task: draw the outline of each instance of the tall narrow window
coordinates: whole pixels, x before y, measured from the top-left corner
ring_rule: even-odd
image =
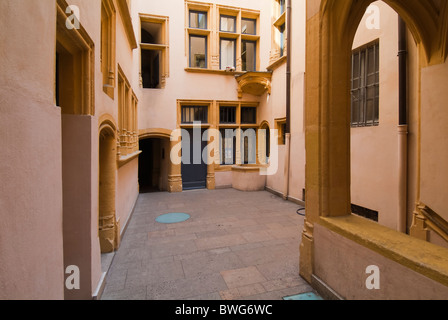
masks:
[[[220,161],[221,165],[232,165],[236,164],[236,138],[235,129],[220,129]]]
[[[280,33],[280,56],[282,57],[285,53],[285,32],[286,28],[284,23],[283,25],[281,25],[279,29]]]
[[[235,68],[236,64],[235,62],[236,58],[236,40],[228,39],[221,39],[220,48],[221,53],[220,57],[221,61],[221,69],[224,70],[227,68]]]
[[[100,50],[101,68],[103,79],[103,91],[113,99],[114,98],[115,78],[115,9],[112,0],[103,0],[101,3],[101,43]]]
[[[256,162],[256,155],[257,143],[256,130],[251,128],[249,129],[245,129],[241,130],[241,163],[246,164],[255,164]]]
[[[256,42],[252,41],[247,41],[243,40],[242,43],[241,60],[242,58],[242,67],[243,71],[255,71],[256,69]]]
[[[195,36],[191,35],[190,38],[190,67],[197,68],[207,68],[207,37],[203,36]]]
[[[165,87],[165,79],[169,76],[168,67],[168,37],[167,26],[168,18],[166,17],[145,15],[141,14],[141,41],[140,45],[141,49],[141,83],[143,88],[158,89]]]
[[[352,110],[351,115],[351,123],[352,127],[362,127],[379,125],[379,42],[374,43],[354,52],[352,56],[351,105]]]

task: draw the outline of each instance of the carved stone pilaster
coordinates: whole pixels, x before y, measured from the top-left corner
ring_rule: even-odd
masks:
[[[304,227],[302,234],[302,241],[300,247],[300,257],[299,266],[300,274],[307,282],[312,283],[312,277],[314,270],[314,235],[313,237],[314,229],[314,225],[305,220]]]

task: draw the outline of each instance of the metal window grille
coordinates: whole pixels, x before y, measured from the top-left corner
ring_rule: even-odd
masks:
[[[252,107],[242,107],[241,110],[241,123],[244,124],[255,124],[256,122],[256,108]]]
[[[220,107],[220,123],[223,124],[236,124],[236,107]]]
[[[208,108],[205,106],[183,106],[181,111],[182,115],[182,123],[185,124],[191,124],[195,122],[207,123],[208,121]]]

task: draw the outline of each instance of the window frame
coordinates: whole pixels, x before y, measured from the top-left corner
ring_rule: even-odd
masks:
[[[237,123],[237,118],[238,106],[220,105],[219,108],[219,125],[236,125]],[[221,114],[221,113],[223,109],[230,109],[233,111],[234,115],[230,117],[236,119],[232,122],[226,121],[222,121]]]
[[[243,72],[249,72],[256,71],[257,69],[257,61],[258,61],[257,57],[258,43],[256,42],[258,41],[242,39],[244,40],[241,40],[241,67]],[[247,67],[247,60],[246,63],[246,70],[244,70],[243,52],[244,43],[250,43],[254,44],[254,57],[253,70],[248,70]]]
[[[201,30],[208,30],[208,13],[207,11],[203,11],[199,10],[189,9],[189,20],[188,27],[192,29]],[[197,27],[192,27],[191,21],[192,23],[191,16],[192,12],[194,14],[203,14],[205,17],[205,28]],[[199,23],[198,24],[199,26]]]
[[[161,89],[165,88],[166,83],[166,79],[170,77],[169,62],[169,17],[165,16],[161,16],[145,14],[139,14],[140,22],[140,30],[144,29],[143,28],[143,23],[161,24],[160,33],[161,43],[150,43],[142,42],[142,37],[141,33],[139,42],[140,46],[140,84],[141,88],[146,89]],[[142,51],[159,51],[159,84],[157,88],[147,88],[143,87],[142,70]]]
[[[237,56],[236,51],[237,53],[237,43],[236,39],[227,38],[221,37],[219,41],[219,56],[220,66],[220,70],[226,70],[227,67],[229,67],[229,66],[225,66],[223,69],[222,60],[222,41],[228,41],[233,42],[234,46],[233,51],[233,58],[234,64],[232,67],[236,69],[236,64]]]
[[[241,20],[241,34],[244,35],[256,35],[258,34],[257,29],[257,19],[242,17]],[[244,21],[252,21],[254,24],[254,33],[244,33],[242,27],[243,29],[242,22]]]
[[[219,22],[219,30],[220,32],[231,33],[237,33],[237,17],[235,16],[230,15],[226,14],[220,14],[219,17],[220,21]],[[222,27],[222,20],[223,16],[225,18],[229,18],[233,19],[234,27],[233,25],[234,31],[223,30]]]
[[[204,69],[208,69],[208,36],[203,35],[191,34],[189,36],[189,67],[191,68]],[[205,53],[204,51],[205,59],[205,66],[203,67],[196,66],[192,66],[192,58],[191,53],[192,55],[191,48],[191,39],[192,37],[197,38],[201,38],[205,39],[205,47],[204,45]]]
[[[209,107],[205,105],[187,105],[183,104],[182,103],[180,113],[181,111],[181,117],[180,121],[181,125],[191,125],[195,123],[196,122],[201,122],[201,125],[208,124],[209,120]],[[193,119],[193,121],[191,121],[187,122],[183,115],[187,115],[183,111],[187,109],[189,109],[189,110],[193,109],[193,114],[195,118],[196,114],[196,110],[200,110],[204,111],[205,117],[204,116],[205,121]]]

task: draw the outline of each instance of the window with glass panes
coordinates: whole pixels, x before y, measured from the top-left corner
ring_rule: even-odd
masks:
[[[208,123],[208,107],[206,106],[182,106],[181,111],[181,118],[182,124],[192,124],[195,122]]]
[[[377,41],[353,52],[352,57],[351,99],[351,127],[360,127],[375,126],[379,125],[379,42]]]
[[[232,16],[225,15],[221,15],[220,18],[220,31],[225,32],[235,33],[236,31],[236,17]]]
[[[190,35],[190,67],[197,68],[207,68],[207,36]]]
[[[192,28],[203,29],[207,29],[207,12],[197,11],[190,10],[190,15],[189,13],[190,19],[189,27]]]
[[[227,129],[219,129],[220,135],[220,165],[232,165],[236,164],[236,129],[227,128]]]
[[[255,71],[256,69],[256,42],[243,40],[242,43],[241,57],[242,61],[242,70],[245,71]]]
[[[241,33],[243,34],[256,35],[256,20],[254,19],[242,18],[241,21]]]
[[[220,69],[225,70],[223,69],[230,68],[235,68],[236,66],[236,40],[234,39],[229,39],[221,38],[220,43]]]

